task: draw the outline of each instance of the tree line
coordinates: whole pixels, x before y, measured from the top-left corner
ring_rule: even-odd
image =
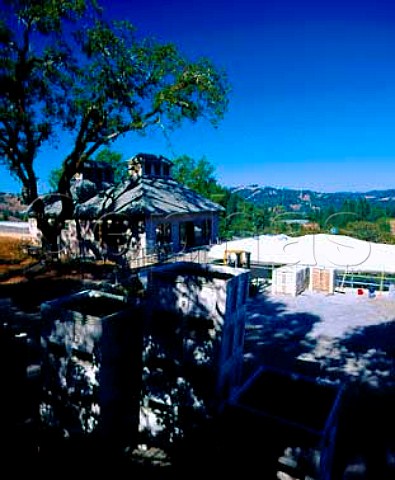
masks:
[[[291,236],[302,235],[308,233],[331,233],[348,235],[363,240],[381,243],[395,243],[395,236],[391,234],[390,219],[395,217],[395,211],[376,205],[372,205],[367,199],[345,200],[340,208],[335,208],[332,204],[327,207],[313,210],[308,214],[302,216],[308,221],[307,225],[294,220],[299,220],[299,216],[287,210],[280,204],[274,206],[262,204],[257,205],[218,183],[215,174],[215,169],[208,159],[204,157],[198,160],[185,155],[175,159],[173,172],[175,178],[197,192],[223,206],[226,210],[221,214],[220,225],[220,236],[222,240],[265,234],[286,234]]]

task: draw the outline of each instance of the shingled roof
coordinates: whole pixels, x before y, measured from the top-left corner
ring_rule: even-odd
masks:
[[[112,213],[130,215],[140,214],[145,215],[160,215],[218,212],[224,210],[222,206],[203,197],[184,185],[170,178],[141,177],[136,180],[128,180],[101,192],[83,203],[77,205],[75,211],[76,217],[82,219],[94,219],[106,214]]]

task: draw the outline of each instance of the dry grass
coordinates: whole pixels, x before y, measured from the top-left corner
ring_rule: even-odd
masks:
[[[36,283],[38,288],[38,280],[47,280],[52,281],[72,279],[79,280],[83,278],[86,280],[103,280],[109,277],[113,278],[114,263],[92,262],[82,265],[76,260],[66,260],[53,262],[44,256],[30,255],[27,249],[28,245],[36,245],[28,236],[14,235],[0,235],[0,297],[6,294],[10,286],[21,283],[28,283],[32,289],[31,284]]]
[[[5,275],[8,273],[15,272],[37,261],[31,257],[27,252],[27,245],[31,242],[25,236],[11,235],[0,235],[0,275]]]

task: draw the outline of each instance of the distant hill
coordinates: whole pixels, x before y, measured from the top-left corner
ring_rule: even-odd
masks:
[[[285,211],[294,212],[307,215],[315,211],[332,208],[336,211],[342,208],[345,201],[350,200],[357,201],[360,199],[365,199],[373,206],[382,207],[395,216],[395,189],[379,190],[373,190],[366,192],[343,192],[325,193],[302,189],[298,190],[285,188],[278,188],[253,184],[245,186],[231,187],[230,191],[253,203],[257,206],[271,208],[282,206]],[[8,193],[0,192],[0,220],[19,220],[23,218],[23,213],[26,207],[22,202],[20,195]]]
[[[383,190],[374,190],[366,192],[343,192],[325,193],[302,189],[298,190],[294,189],[268,187],[268,186],[263,187],[255,184],[246,186],[232,187],[230,190],[258,206],[272,207],[283,206],[286,211],[293,211],[307,214],[315,210],[333,207],[335,211],[341,208],[346,200],[356,201],[363,199],[367,200],[370,204],[391,210],[395,209],[395,189]]]

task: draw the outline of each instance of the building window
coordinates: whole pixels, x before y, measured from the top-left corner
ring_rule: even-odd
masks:
[[[166,223],[162,223],[157,225],[156,230],[156,245],[159,246],[163,246],[168,245],[171,243],[172,239],[171,227],[171,223],[167,222]]]
[[[170,166],[167,164],[163,164],[163,175],[168,177],[169,175],[170,177]]]
[[[212,223],[211,219],[205,219],[202,224],[202,232],[203,240],[204,244],[209,244],[211,243],[212,229]]]
[[[152,171],[152,166],[151,162],[147,161],[145,163],[145,174],[147,175],[151,175]]]
[[[194,226],[194,230],[195,246],[205,245],[204,244],[203,230],[202,227],[200,225],[196,225]]]
[[[179,233],[180,243],[183,248],[187,248],[192,247],[195,245],[195,232],[194,223],[191,221],[186,221],[188,222],[184,222],[180,223],[179,229]]]
[[[159,162],[156,162],[154,165],[154,172],[155,176],[160,176],[161,174],[161,166]]]
[[[129,236],[129,222],[126,218],[119,216],[114,215],[114,216],[106,218],[101,224],[100,233],[101,233],[103,245],[105,245],[108,254],[118,254],[126,248],[128,244]]]

